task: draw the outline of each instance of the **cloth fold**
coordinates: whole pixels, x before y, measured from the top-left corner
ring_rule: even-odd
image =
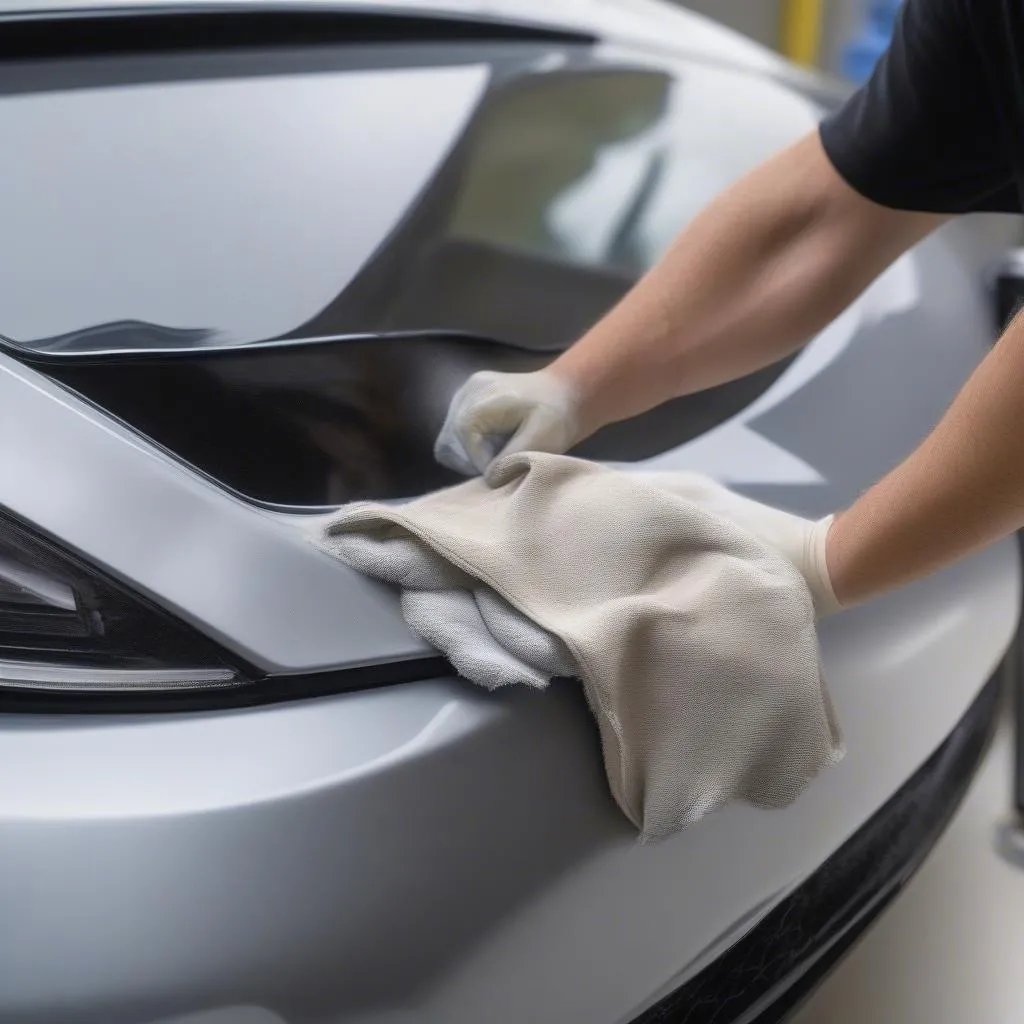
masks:
[[[615,800],[646,841],[667,836],[736,798],[764,808],[786,806],[825,767],[841,759],[843,742],[821,673],[811,594],[793,564],[730,520],[685,497],[695,478],[689,473],[630,474],[575,458],[531,452],[499,457],[486,475],[396,506],[362,502],[344,507],[318,538],[320,547],[354,569],[400,590],[403,613],[410,627],[445,654],[462,676],[489,688],[518,683],[543,688],[555,675],[579,678],[598,727],[608,781]]]

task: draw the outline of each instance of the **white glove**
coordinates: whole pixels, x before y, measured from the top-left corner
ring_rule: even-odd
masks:
[[[540,451],[562,454],[575,443],[578,426],[576,402],[569,387],[547,369],[528,373],[504,373],[484,371],[472,375],[454,395],[434,448],[435,457],[441,464],[466,475],[482,474],[497,455],[525,451]]]
[[[694,502],[708,511],[730,520],[787,558],[803,576],[811,594],[817,618],[838,612],[842,607],[834,592],[826,561],[826,538],[834,517],[830,515],[820,520],[808,520],[742,496],[703,475],[673,472],[640,472],[638,476]]]

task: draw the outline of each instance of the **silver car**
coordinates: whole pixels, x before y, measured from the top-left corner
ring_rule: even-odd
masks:
[[[405,628],[394,595],[341,567],[311,543],[332,508],[352,498],[401,498],[451,483],[430,452],[450,395],[474,369],[539,367],[617,300],[710,196],[814,124],[844,91],[687,12],[645,0],[501,0],[493,4],[59,4],[0,15],[0,334],[0,1023],[5,1024],[632,1024],[777,1021],[798,1003],[913,872],[948,820],[983,753],[1019,614],[1020,562],[1009,540],[924,582],[822,624],[823,662],[850,753],[785,811],[735,805],[661,844],[640,845],[608,795],[592,723],[576,685],[490,695],[463,681]],[[704,470],[749,495],[811,516],[842,506],[901,457],[931,428],[993,336],[985,288],[946,228],[899,260],[795,359],[600,432],[578,453],[624,467]]]

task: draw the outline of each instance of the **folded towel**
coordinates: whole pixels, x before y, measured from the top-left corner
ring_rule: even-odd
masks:
[[[782,807],[796,798],[819,771],[842,757],[841,737],[820,670],[812,600],[803,578],[789,561],[731,521],[682,495],[692,490],[693,474],[633,475],[567,456],[521,452],[497,459],[485,476],[396,506],[364,502],[346,506],[318,538],[322,548],[359,571],[400,589],[403,612],[412,628],[447,655],[460,674],[489,688],[514,682],[543,687],[553,675],[578,677],[598,726],[609,784],[614,798],[645,840],[667,836],[736,798],[761,807]]]

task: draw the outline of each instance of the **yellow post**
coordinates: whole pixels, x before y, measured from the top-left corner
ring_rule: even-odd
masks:
[[[814,66],[818,60],[823,12],[823,0],[781,0],[781,50],[785,56],[799,64]]]

